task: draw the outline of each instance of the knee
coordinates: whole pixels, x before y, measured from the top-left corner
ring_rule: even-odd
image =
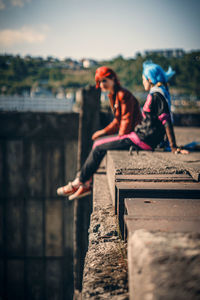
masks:
[[[96,147],[92,149],[93,155],[97,155],[99,152],[99,147],[98,146],[94,146]]]
[[[93,155],[96,157],[99,156],[104,155],[105,151],[106,150],[101,149],[101,146],[97,146],[91,151],[93,151]]]
[[[97,146],[97,142],[94,142],[92,147],[93,151]]]

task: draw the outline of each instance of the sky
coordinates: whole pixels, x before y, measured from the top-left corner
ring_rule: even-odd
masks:
[[[200,49],[200,0],[55,0],[0,0],[0,54],[18,54],[22,56],[28,55],[45,57],[50,56],[57,57],[61,59],[69,57],[74,59],[91,58],[99,60],[112,58],[122,54],[125,58],[134,57],[136,53],[154,49],[161,49],[182,48],[187,51]]]

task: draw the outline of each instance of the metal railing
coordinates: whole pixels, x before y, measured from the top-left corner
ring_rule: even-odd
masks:
[[[33,112],[68,112],[72,111],[73,105],[73,99],[58,99],[54,97],[50,98],[41,97],[33,98],[29,97],[11,96],[0,96],[0,111],[6,111]]]

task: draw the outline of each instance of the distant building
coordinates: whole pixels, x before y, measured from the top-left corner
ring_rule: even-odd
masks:
[[[89,59],[84,59],[82,60],[83,68],[90,68],[97,65],[97,62],[95,60]]]
[[[57,93],[56,96],[57,99],[65,99],[65,90],[63,88],[59,88]]]
[[[146,56],[153,55],[157,54],[155,55],[163,56],[167,58],[171,58],[173,57],[178,58],[183,57],[183,56],[185,53],[186,52],[182,49],[159,49],[157,50],[147,50],[144,52]]]
[[[66,99],[71,100],[74,102],[75,102],[75,91],[69,91],[67,92],[66,93]]]
[[[31,89],[30,96],[31,98],[42,97],[42,98],[53,97],[53,94],[51,92],[44,88],[40,87],[34,87]]]

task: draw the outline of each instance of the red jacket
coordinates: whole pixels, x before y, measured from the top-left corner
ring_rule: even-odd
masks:
[[[114,100],[114,95],[110,94],[109,95],[110,105],[114,113],[114,118],[112,122],[107,126],[104,129],[108,135],[115,134],[118,132],[119,136],[130,133],[130,132],[134,131],[135,126],[141,122],[142,118],[142,116],[139,103],[137,99],[127,90],[124,88],[120,87],[118,91],[116,92],[116,96]]]

